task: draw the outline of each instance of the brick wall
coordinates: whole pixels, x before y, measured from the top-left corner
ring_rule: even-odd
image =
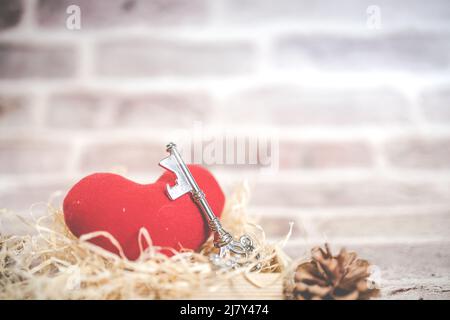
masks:
[[[302,0],[215,0],[171,0],[161,1],[105,0],[1,0],[0,5],[0,206],[26,213],[32,203],[47,200],[54,191],[64,191],[86,173],[98,170],[119,171],[138,181],[153,181],[161,172],[156,163],[165,155],[164,146],[175,128],[190,130],[197,121],[212,130],[226,129],[242,134],[275,127],[279,138],[280,171],[275,175],[261,175],[253,169],[219,165],[214,171],[227,191],[244,178],[249,180],[252,192],[251,210],[263,216],[262,222],[271,237],[278,238],[286,233],[289,221],[297,221],[288,250],[297,257],[303,245],[325,240],[358,248],[388,270],[386,277],[394,283],[409,275],[425,283],[433,276],[449,284],[450,178],[450,5],[447,0],[375,0],[314,1]],[[66,28],[67,8],[72,3],[81,7],[81,31]],[[368,26],[368,8],[375,5],[380,14],[380,28]],[[437,293],[431,289],[419,294],[432,296]]]

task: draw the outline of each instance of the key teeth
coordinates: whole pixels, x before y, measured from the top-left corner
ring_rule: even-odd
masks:
[[[168,184],[166,184],[166,188],[167,194],[170,200],[174,200],[177,199],[173,197],[171,190],[171,186]]]
[[[161,167],[166,170],[173,171],[170,168],[170,166],[166,164],[170,156],[168,157],[163,159],[157,164]]]
[[[174,154],[172,152],[171,155],[161,160],[159,164],[161,167],[173,173],[176,177],[175,184],[171,186],[167,184],[166,189],[170,199],[174,201],[186,193],[192,190],[186,177],[177,164],[177,160]]]

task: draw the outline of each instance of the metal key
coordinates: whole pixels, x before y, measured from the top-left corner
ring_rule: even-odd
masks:
[[[166,185],[168,195],[171,200],[175,200],[185,194],[190,192],[193,199],[200,209],[203,215],[207,218],[210,229],[214,232],[214,246],[219,249],[219,254],[212,255],[210,258],[215,265],[229,267],[234,267],[245,264],[245,259],[247,259],[254,248],[252,239],[247,235],[241,236],[238,241],[234,240],[233,236],[223,228],[218,218],[216,217],[207,201],[203,192],[199,187],[188,168],[182,159],[174,143],[167,144],[167,151],[171,154],[159,163],[160,166],[172,172],[176,175],[176,183],[174,186]]]

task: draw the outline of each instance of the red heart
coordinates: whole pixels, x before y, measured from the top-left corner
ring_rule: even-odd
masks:
[[[173,201],[168,198],[166,191],[166,184],[175,185],[176,176],[171,172],[165,172],[155,183],[145,185],[136,183],[118,175],[107,173],[98,173],[87,176],[73,186],[65,198],[63,206],[65,221],[71,232],[78,237],[85,234],[97,231],[106,231],[116,238],[128,259],[133,260],[137,259],[140,254],[138,238],[139,230],[143,227],[147,229],[154,245],[176,249],[185,248],[196,250],[205,242],[209,234],[207,223],[188,193]],[[189,169],[200,187],[204,192],[213,211],[219,216],[223,210],[225,198],[220,186],[210,172],[204,168],[194,165],[188,165]],[[118,254],[117,248],[105,237],[99,236],[89,241],[105,249]],[[172,251],[166,250],[161,251],[170,256]]]

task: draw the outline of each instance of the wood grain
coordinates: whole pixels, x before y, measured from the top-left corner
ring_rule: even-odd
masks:
[[[277,299],[275,300],[283,299],[282,288],[282,276],[278,273],[268,274],[270,273],[262,274],[255,273],[248,277],[253,281],[250,281],[242,275],[228,281],[215,288],[209,288],[196,293],[190,299],[211,300],[211,299],[226,300],[234,299],[241,300],[245,299],[260,300]],[[251,282],[253,282],[259,285],[257,286]]]

